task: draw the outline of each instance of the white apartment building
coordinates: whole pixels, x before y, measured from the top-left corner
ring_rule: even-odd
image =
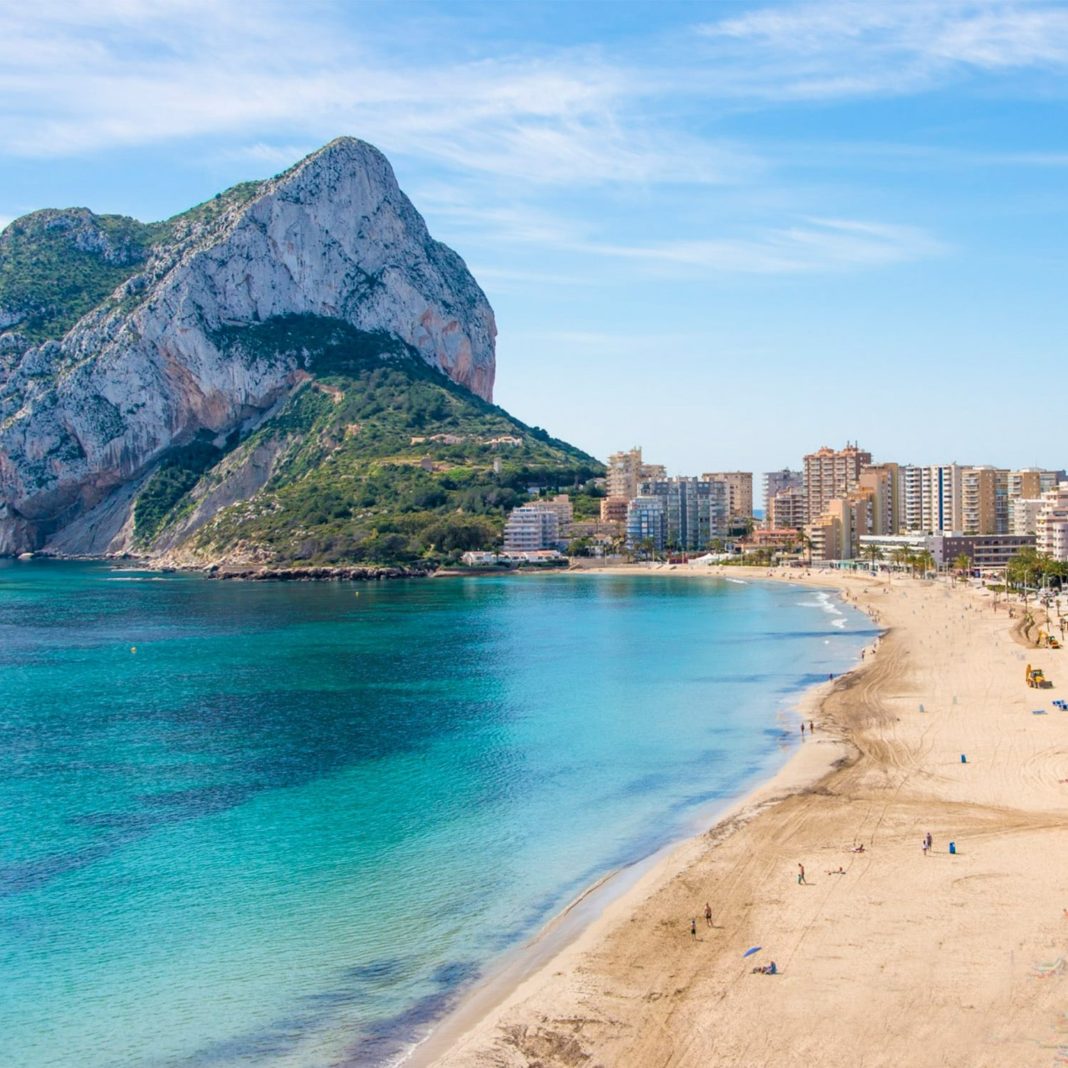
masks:
[[[925,532],[923,500],[923,468],[916,465],[902,465],[899,469],[899,478],[901,497],[899,508],[899,530],[909,532]]]
[[[1044,503],[1041,497],[1037,498],[1018,498],[1009,500],[1009,533],[1015,535],[1033,535],[1037,534],[1038,519]]]
[[[1065,481],[1042,495],[1043,504],[1037,522],[1037,549],[1039,553],[1046,554],[1059,561],[1068,561],[1068,481]]]
[[[531,552],[542,550],[562,548],[566,543],[573,512],[569,497],[564,493],[551,499],[529,502],[512,510],[505,524],[503,548],[505,552]]]
[[[964,469],[960,464],[926,466],[908,466],[901,468],[904,493],[903,511],[905,518],[905,531],[910,532],[940,533],[961,531],[963,524],[962,477]]]

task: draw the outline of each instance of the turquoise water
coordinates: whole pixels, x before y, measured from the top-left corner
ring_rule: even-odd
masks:
[[[601,873],[647,855],[782,762],[798,735],[789,708],[802,688],[848,666],[872,633],[867,619],[824,595],[772,584],[674,580],[667,576],[521,576],[352,585],[228,583],[85,564],[0,561],[0,1063],[23,1066],[375,1065],[394,1060],[497,956],[527,937]]]

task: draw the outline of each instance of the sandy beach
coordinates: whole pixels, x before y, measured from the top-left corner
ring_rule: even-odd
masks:
[[[856,671],[810,693],[802,712],[816,727],[781,773],[744,800],[707,832],[674,848],[532,974],[478,992],[415,1053],[410,1063],[456,1066],[824,1066],[1044,1066],[1068,1063],[1068,715],[1050,704],[1067,693],[1068,653],[1031,648],[990,593],[907,578],[814,573],[807,579],[791,573],[790,582],[835,589],[875,618],[886,633]],[[1025,664],[1042,667],[1055,688],[1038,691],[1024,684]],[[775,960],[779,975],[753,974],[752,967]],[[699,581],[708,574],[679,569],[669,573]]]

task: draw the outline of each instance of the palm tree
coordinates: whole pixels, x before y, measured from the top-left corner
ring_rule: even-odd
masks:
[[[883,554],[882,550],[877,544],[869,543],[862,548],[862,555],[867,557],[873,573],[876,569],[875,565],[877,561],[883,558]]]
[[[893,550],[891,557],[892,562],[903,569],[907,568],[911,568],[912,554],[908,548],[901,547]]]
[[[968,554],[962,552],[956,556],[953,562],[953,566],[956,570],[957,576],[963,578],[971,571],[972,561]]]
[[[921,569],[924,575],[935,567],[935,561],[933,556],[930,551],[925,549],[916,554],[915,559],[916,566]]]

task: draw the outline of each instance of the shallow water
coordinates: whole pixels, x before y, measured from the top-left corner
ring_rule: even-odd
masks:
[[[520,576],[353,585],[229,583],[117,570],[98,564],[0,562],[0,814],[0,1061],[20,1065],[138,1066],[382,1064],[395,1057],[501,953],[530,934],[601,873],[644,856],[691,828],[699,815],[777,767],[796,740],[797,723],[788,711],[802,688],[846,668],[873,633],[866,618],[826,595],[772,584],[677,580],[667,576]]]

